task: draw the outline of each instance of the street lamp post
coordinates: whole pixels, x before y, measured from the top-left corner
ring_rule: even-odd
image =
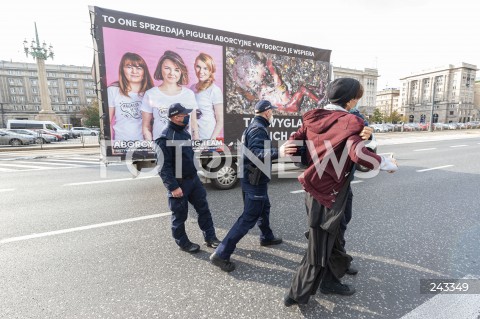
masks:
[[[2,128],[5,128],[6,127],[5,124],[4,112],[4,108],[3,106],[4,104],[0,102],[1,114],[2,124]]]
[[[433,79],[432,96],[432,102],[430,118],[429,132],[432,132],[433,130],[433,121],[435,98],[435,76]]]
[[[40,89],[41,109],[37,118],[40,120],[52,120],[56,122],[59,120],[56,114],[52,109],[50,98],[48,90],[47,77],[46,73],[45,62],[48,58],[53,59],[54,55],[53,49],[51,45],[47,47],[45,41],[41,45],[38,34],[36,23],[35,24],[35,39],[32,39],[31,43],[29,48],[27,40],[24,40],[23,44],[25,53],[28,58],[29,54],[37,62],[38,78],[39,85]]]

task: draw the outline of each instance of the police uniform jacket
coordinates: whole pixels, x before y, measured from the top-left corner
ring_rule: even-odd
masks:
[[[159,151],[157,155],[157,162],[162,165],[161,160],[163,157],[163,164],[160,170],[159,174],[162,179],[165,186],[171,192],[179,187],[179,179],[189,179],[196,176],[197,172],[194,162],[194,152],[191,143],[191,136],[185,128],[184,126],[180,126],[170,121],[168,125],[161,134],[161,135],[155,142],[159,147]],[[176,162],[176,148],[180,147],[176,142],[174,146],[167,141],[183,141],[181,148],[181,158]],[[181,163],[181,176],[176,176],[176,165]]]
[[[267,129],[269,123],[263,116],[256,116],[244,132],[243,139],[244,146],[257,158],[264,162],[266,158],[270,157],[270,160],[278,159],[278,148],[269,148],[265,149],[265,146],[271,145],[271,141]],[[253,165],[251,160],[243,153],[243,183],[248,183],[247,173],[249,173],[248,166]],[[266,184],[271,180],[263,171],[259,181],[259,185]],[[271,161],[269,169],[271,175]],[[266,140],[270,142],[265,144],[264,144]]]

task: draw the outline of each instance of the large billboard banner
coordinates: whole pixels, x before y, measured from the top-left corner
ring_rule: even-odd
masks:
[[[154,143],[168,123],[168,107],[174,103],[179,103],[192,110],[189,128],[195,148],[206,150],[227,147],[239,140],[243,131],[254,116],[254,104],[261,99],[266,99],[278,107],[271,129],[272,140],[284,140],[301,125],[301,114],[324,103],[325,86],[329,82],[330,68],[329,60],[331,51],[223,31],[95,7],[91,7],[92,34],[96,53],[95,60],[105,144],[105,155],[125,157],[126,153],[133,150],[138,151],[146,158],[155,158]]]

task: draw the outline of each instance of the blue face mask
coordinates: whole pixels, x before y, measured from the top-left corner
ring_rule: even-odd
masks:
[[[184,117],[182,122],[184,125],[188,125],[189,124],[190,116],[188,115]]]

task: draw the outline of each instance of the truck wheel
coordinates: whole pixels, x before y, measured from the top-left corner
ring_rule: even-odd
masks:
[[[236,184],[238,180],[237,172],[235,168],[233,167],[228,166],[224,166],[216,172],[216,178],[212,178],[211,181],[214,187],[218,189],[225,190],[227,190],[233,188]]]

